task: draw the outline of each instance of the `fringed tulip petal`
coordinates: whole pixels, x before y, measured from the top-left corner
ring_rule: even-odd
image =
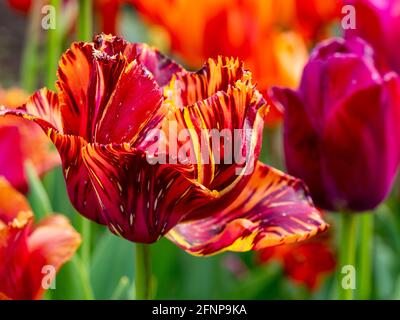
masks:
[[[319,212],[313,206],[310,198],[305,187],[301,181],[286,175],[281,172],[259,163],[249,183],[236,199],[228,207],[217,214],[203,219],[180,224],[168,233],[167,237],[179,246],[190,253],[197,255],[209,255],[224,251],[238,251],[257,250],[267,247],[304,240],[324,230],[328,227],[321,217]]]
[[[221,193],[225,193],[232,189],[239,180],[244,179],[253,171],[259,154],[262,135],[264,113],[267,111],[267,103],[261,95],[251,84],[239,80],[231,87],[227,79],[217,72],[219,83],[209,80],[217,87],[222,89],[224,80],[226,88],[223,92],[215,88],[211,89],[209,93],[197,92],[193,101],[200,99],[202,95],[214,94],[209,98],[201,100],[190,106],[178,109],[169,116],[163,131],[168,133],[168,126],[175,122],[180,133],[184,129],[188,130],[191,142],[189,155],[187,160],[191,163],[195,162],[196,170],[195,178],[204,185]],[[181,149],[185,150],[186,139],[177,146]],[[179,154],[183,159],[187,154]],[[200,85],[195,88],[204,88],[205,86]],[[192,79],[203,79],[197,76]],[[215,90],[219,92],[213,94]]]
[[[228,87],[235,85],[236,81],[241,80],[248,80],[249,74],[244,71],[242,62],[237,59],[229,58],[224,58],[220,56],[215,59],[208,59],[207,63],[198,72],[192,73],[178,73],[176,81],[172,84],[175,85],[169,95],[172,95],[174,101],[180,102],[179,105],[184,106],[192,105],[199,101],[204,100],[212,96],[219,91],[227,91]]]
[[[59,155],[50,148],[50,144],[41,130],[33,124],[12,115],[7,117],[0,117],[0,148],[2,151],[0,157],[0,176],[5,176],[13,186],[23,193],[28,192],[28,183],[25,174],[24,167],[25,161],[30,161],[39,175],[42,175],[56,166],[60,163]],[[42,104],[58,97],[53,93],[44,89],[38,92],[28,100],[28,97],[21,90],[15,89],[10,89],[6,91],[0,88],[0,115],[8,113],[15,114],[23,113],[24,109],[14,108],[25,103],[34,114],[36,109],[39,117],[44,115],[40,112],[49,106]],[[2,104],[9,108],[6,112],[5,107]],[[58,117],[59,121],[62,118]]]
[[[156,82],[161,88],[169,84],[173,76],[182,73],[187,73],[187,71],[181,66],[172,60],[163,55],[156,49],[144,44],[136,43],[138,44],[131,44],[126,47],[125,53],[129,60],[129,55],[134,53],[134,56],[150,73]]]

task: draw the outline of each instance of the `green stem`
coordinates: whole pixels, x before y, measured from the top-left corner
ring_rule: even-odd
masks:
[[[90,41],[92,36],[92,0],[79,0],[79,10],[78,23],[77,36],[78,40],[83,41]],[[91,233],[91,222],[87,219],[81,216],[81,231],[83,239],[81,250],[81,255],[83,264],[85,265],[87,270],[89,270],[90,261]]]
[[[344,288],[342,281],[343,274],[342,273],[342,268],[345,266],[351,266],[355,267],[356,245],[356,241],[357,237],[356,232],[356,215],[351,213],[342,213],[341,216],[340,243],[340,255],[339,259],[340,259],[338,274],[340,275],[339,286],[339,300],[353,300],[353,289],[349,288]]]
[[[23,89],[30,93],[34,91],[37,87],[38,71],[39,51],[41,19],[41,8],[42,4],[41,1],[32,1],[32,8],[29,14],[29,20],[26,34],[25,35],[25,44],[23,52],[21,67],[21,85]]]
[[[46,86],[51,89],[55,89],[56,75],[58,64],[62,49],[62,31],[61,24],[59,20],[61,20],[61,0],[50,0],[50,5],[55,8],[55,28],[50,28],[48,31],[47,47],[46,72]]]
[[[92,19],[93,21],[92,12],[92,0],[79,0],[79,8],[78,29],[78,40],[83,41],[91,41],[92,35]]]
[[[81,215],[81,232],[82,236],[81,257],[83,263],[89,271],[90,266],[91,254],[91,221]]]
[[[135,274],[136,296],[136,300],[149,300],[151,297],[151,263],[150,250],[148,245],[138,243],[136,246]]]
[[[126,276],[122,276],[116,288],[112,294],[110,300],[120,300],[123,295],[126,291],[129,286],[129,278]]]
[[[84,265],[77,255],[76,255],[72,258],[72,262],[73,266],[77,272],[80,276],[80,280],[79,282],[82,287],[84,298],[84,299],[89,300],[93,300],[94,296],[91,284],[89,275],[89,271]]]
[[[360,299],[366,300],[370,299],[372,290],[372,261],[373,240],[374,218],[374,213],[367,213],[360,216],[360,224],[361,228],[360,231],[361,235],[360,258],[360,263],[358,268],[360,277],[359,280]]]

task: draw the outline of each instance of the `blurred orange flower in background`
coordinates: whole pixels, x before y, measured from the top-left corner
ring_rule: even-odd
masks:
[[[13,186],[22,192],[28,192],[28,184],[24,172],[24,163],[29,160],[33,165],[40,176],[60,163],[59,157],[57,153],[51,151],[49,142],[45,134],[38,128],[32,124],[15,117],[2,117],[0,120],[0,148],[2,151],[0,155],[0,176],[4,176]],[[28,99],[28,95],[22,90],[18,88],[13,88],[6,90],[0,88],[0,106],[6,106],[10,108],[15,108],[25,103]]]
[[[5,179],[0,177],[0,295],[0,299],[40,299],[45,291],[42,281],[51,280],[55,276],[43,267],[48,266],[56,271],[73,256],[80,243],[80,236],[73,228],[65,217],[58,215],[52,216],[41,221],[37,226],[33,227],[33,214],[25,197],[13,188]],[[46,281],[46,285],[50,285],[50,281]],[[44,279],[47,274],[50,279]]]
[[[180,0],[131,0],[139,12],[147,22],[158,25],[165,28],[170,37],[172,51],[179,56],[184,62],[192,67],[198,67],[209,57],[215,57],[219,55],[238,57],[245,62],[245,67],[253,71],[259,90],[265,90],[271,85],[276,85],[294,88],[298,85],[302,71],[308,57],[307,44],[313,41],[311,37],[321,34],[325,23],[337,15],[337,8],[340,1],[315,1],[293,0],[286,1],[268,0],[264,1],[254,0],[245,1],[239,0],[206,0],[202,1]]]

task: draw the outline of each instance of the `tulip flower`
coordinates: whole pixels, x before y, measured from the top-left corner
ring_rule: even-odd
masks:
[[[43,175],[61,162],[57,153],[50,150],[50,145],[44,133],[35,125],[15,117],[8,117],[6,118],[0,118],[0,176],[4,176],[12,185],[20,191],[26,193],[28,190],[28,184],[24,169],[24,165],[26,161],[30,161],[33,165],[39,175]],[[24,104],[28,98],[28,95],[20,89],[14,88],[6,90],[0,88],[0,105],[4,105],[10,108],[15,108]]]
[[[399,133],[397,124],[400,120],[400,84],[398,76],[392,72],[381,74],[374,65],[373,50],[360,39],[350,40],[334,39],[323,43],[315,49],[304,71],[300,87],[297,91],[286,89],[276,89],[274,93],[277,99],[286,109],[284,141],[287,170],[292,174],[304,180],[309,187],[314,200],[318,206],[328,210],[339,211],[364,211],[373,209],[384,200],[391,188],[399,164]]]
[[[387,69],[392,69],[400,74],[400,57],[398,53],[398,44],[400,41],[400,0],[384,0],[380,1],[364,0],[346,0],[346,4],[354,5],[357,14],[356,19],[357,25],[355,29],[346,30],[346,37],[352,38],[355,37],[360,37],[369,42],[373,47],[376,52],[378,61],[381,67]]]
[[[311,292],[315,292],[320,286],[325,277],[334,272],[336,264],[336,260],[334,252],[328,244],[322,241],[315,240],[311,240],[305,242],[285,245],[268,248],[259,251],[258,258],[260,264],[265,264],[273,261],[277,261],[281,263],[286,276],[296,284],[303,285]]]
[[[398,127],[400,119],[400,80],[395,72],[382,72],[376,66],[373,49],[358,37],[352,40],[334,39],[324,42],[316,48],[304,70],[299,90],[283,89],[274,89],[275,100],[285,108],[284,135],[284,142],[286,165],[289,172],[305,181],[309,187],[315,203],[323,209],[342,212],[341,240],[341,266],[355,265],[356,217],[347,213],[373,210],[386,198],[391,189],[399,164],[399,143],[400,133]],[[371,262],[370,249],[372,241],[373,217],[370,213],[361,217],[361,228],[363,243],[366,249],[362,251],[360,297],[369,299],[371,290]],[[339,287],[340,297],[344,299],[352,299],[353,292]]]
[[[0,176],[0,296],[0,300],[4,299],[23,300],[40,299],[45,291],[51,284],[57,270],[73,256],[80,243],[80,236],[73,228],[65,217],[59,215],[55,215],[45,219],[33,227],[33,214],[27,200],[4,179]]]
[[[107,225],[112,232],[133,242],[152,243],[164,235],[191,254],[208,255],[228,250],[243,251],[305,239],[327,228],[301,181],[258,162],[264,114],[268,103],[251,83],[251,75],[238,60],[225,58],[210,59],[200,71],[191,73],[146,45],[129,43],[120,38],[102,34],[96,37],[94,43],[76,43],[62,56],[58,73],[57,93],[44,89],[35,93],[23,107],[17,110],[3,109],[0,115],[16,115],[35,122],[45,131],[60,153],[69,196],[76,209],[84,216],[100,224]],[[201,150],[215,150],[208,139],[201,145],[203,133],[209,129],[222,130],[226,133],[244,129],[246,133],[241,139],[230,142],[205,157]],[[190,150],[195,150],[189,156],[184,152],[174,156],[172,151],[176,145],[181,150],[187,145],[165,129],[174,125],[190,133]],[[224,155],[233,143],[244,156],[244,162],[228,162]],[[153,134],[154,130],[166,131],[167,150],[153,150],[157,138]],[[165,163],[151,161],[163,155],[172,160]],[[222,156],[221,163],[216,160],[219,152]]]

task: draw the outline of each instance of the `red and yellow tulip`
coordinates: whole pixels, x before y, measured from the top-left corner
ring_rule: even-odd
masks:
[[[202,255],[214,254],[226,250],[243,251],[302,240],[328,228],[313,205],[306,188],[301,181],[258,162],[264,117],[269,104],[251,83],[251,75],[238,60],[225,58],[209,59],[202,69],[195,73],[187,71],[155,50],[143,44],[128,43],[121,38],[102,34],[96,37],[94,43],[74,43],[61,59],[58,75],[57,93],[44,89],[35,93],[22,108],[2,110],[0,115],[16,115],[34,122],[42,128],[56,146],[62,159],[64,174],[70,199],[77,210],[86,217],[100,224],[107,225],[112,232],[133,242],[152,243],[164,235],[190,253]],[[203,130],[213,129],[228,132],[247,129],[246,134],[238,143],[240,153],[245,156],[245,163],[228,162],[222,149],[216,154],[212,152],[205,158],[199,147]],[[155,156],[166,155],[170,160],[174,143],[181,149],[186,143],[171,136],[167,129],[172,123],[180,130],[190,131],[190,155],[180,154],[179,161],[148,163]],[[152,132],[156,129],[166,133],[167,150],[153,152]],[[206,150],[214,150],[211,137],[205,141]],[[238,147],[233,140],[226,147]],[[222,154],[222,162],[216,161]]]

